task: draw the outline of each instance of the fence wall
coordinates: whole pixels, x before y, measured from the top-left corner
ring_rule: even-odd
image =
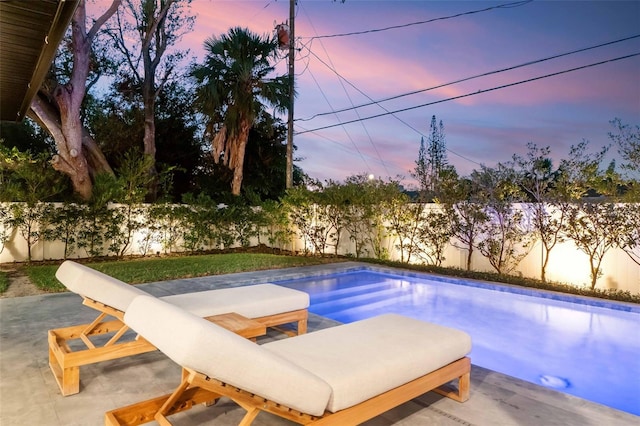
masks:
[[[590,281],[588,256],[577,248],[572,241],[558,243],[551,253],[546,275],[548,280],[580,286],[589,286]],[[619,249],[610,249],[605,256],[601,267],[603,274],[598,280],[597,287],[603,289],[615,289],[640,294],[640,266],[633,262],[625,252]],[[27,245],[25,240],[16,230],[12,230],[9,239],[4,245],[0,254],[0,263],[23,262],[27,260]],[[526,277],[540,278],[542,255],[541,243],[537,242],[533,248],[512,273]],[[32,248],[32,260],[61,260],[64,256],[64,244],[59,241],[39,241]],[[445,260],[442,266],[466,269],[467,252],[449,244],[445,253]],[[494,270],[487,259],[475,250],[472,259],[472,270],[493,272]],[[338,254],[349,256],[356,252],[354,243],[350,241],[348,234],[343,233]],[[384,242],[392,260],[400,260],[400,253],[393,238],[387,238]],[[132,246],[127,250],[127,254],[140,254],[140,243],[146,230],[142,229],[134,236]],[[290,244],[281,248],[298,252],[306,252],[302,238],[294,237]],[[164,252],[160,245],[155,245],[148,251],[152,255]],[[82,258],[87,256],[82,252],[74,252],[68,258]],[[258,245],[258,238],[253,238],[251,245]],[[326,254],[333,254],[333,248],[328,248]],[[266,243],[266,238],[261,238],[260,243]]]

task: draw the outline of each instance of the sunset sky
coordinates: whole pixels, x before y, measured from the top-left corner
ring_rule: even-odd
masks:
[[[640,124],[640,55],[595,66],[588,65],[640,53],[640,1],[538,1],[514,3],[507,1],[364,1],[298,0],[295,28],[297,42],[295,124],[298,163],[313,178],[341,180],[356,173],[371,173],[380,178],[403,176],[405,185],[411,185],[421,137],[427,138],[432,115],[444,123],[448,161],[464,176],[482,164],[490,166],[509,160],[514,153],[525,154],[527,142],[551,147],[554,158],[565,158],[570,146],[587,139],[594,151],[609,143],[610,120],[617,118],[630,125]],[[213,35],[218,36],[234,26],[246,27],[257,34],[273,33],[274,25],[288,20],[289,0],[226,1],[192,0],[192,10],[197,16],[194,28],[182,41],[198,59],[203,57],[203,40]],[[337,114],[331,111],[348,108],[586,48],[635,36],[636,38],[448,86]],[[587,68],[515,86],[444,102],[440,101],[579,67]],[[392,27],[431,20],[435,21],[387,30],[340,37],[317,37]],[[287,61],[284,50],[277,70],[285,74]],[[475,13],[467,13],[507,4],[507,6]],[[380,114],[385,116],[362,121],[357,120]],[[402,112],[390,112],[432,103]],[[313,130],[339,124],[332,128]]]

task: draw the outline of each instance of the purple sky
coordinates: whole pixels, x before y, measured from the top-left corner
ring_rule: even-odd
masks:
[[[336,115],[331,114],[304,121],[313,116],[453,81],[640,34],[640,1],[535,1],[516,7],[502,8],[393,30],[333,38],[311,38],[318,36],[370,30],[439,18],[505,4],[510,1],[362,1],[298,0],[296,26],[297,47],[296,80],[298,95],[295,106],[296,131],[300,132],[432,102],[640,52],[639,38],[414,95]],[[314,178],[340,180],[357,173],[371,173],[380,178],[402,176],[409,187],[422,135],[428,136],[432,114],[444,123],[449,164],[453,164],[462,176],[483,164],[490,166],[509,160],[514,153],[525,154],[527,142],[551,147],[554,158],[566,158],[570,146],[586,139],[594,152],[609,142],[610,120],[617,118],[628,124],[640,124],[640,55],[512,87],[440,103],[369,120],[296,135],[294,139],[301,168]],[[289,0],[228,1],[193,0],[192,7],[197,16],[194,30],[182,40],[199,59],[203,56],[202,43],[208,36],[224,34],[232,26],[243,26],[259,34],[272,33],[275,24],[288,20]],[[277,69],[285,74],[287,59],[283,57]],[[346,80],[341,80],[330,67]]]

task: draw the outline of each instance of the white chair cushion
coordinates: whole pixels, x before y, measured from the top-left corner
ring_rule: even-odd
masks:
[[[149,294],[135,287],[96,270],[75,262],[67,260],[60,265],[56,272],[56,278],[71,291],[99,302],[124,312],[135,297]]]
[[[220,289],[160,297],[165,301],[182,308],[196,315],[203,317],[231,312],[235,312],[248,318],[258,318],[308,308],[309,304],[309,295],[305,292],[271,284],[260,284],[248,286]]]
[[[249,318],[256,318],[309,308],[309,296],[306,292],[270,284],[255,285],[222,289],[218,289],[160,297],[164,300],[202,317],[225,313],[234,312]],[[149,295],[149,293],[96,270],[72,261],[66,261],[61,264],[56,273],[57,279],[70,290],[74,292],[124,312],[134,298],[140,295]]]
[[[130,305],[124,317],[126,324],[154,345],[175,362],[180,365],[300,411],[314,415],[323,415],[331,393],[329,385],[316,376],[256,344],[184,310],[153,297],[139,295]]]
[[[408,382],[466,356],[471,351],[471,337],[462,331],[393,314],[388,314],[291,338],[263,344],[264,348],[307,370],[326,381],[332,387],[332,396],[327,407],[329,411],[334,412],[350,407]]]

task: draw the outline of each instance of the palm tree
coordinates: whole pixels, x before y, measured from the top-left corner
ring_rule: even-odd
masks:
[[[274,107],[277,112],[283,112],[287,109],[289,97],[288,76],[268,77],[274,73],[274,67],[269,61],[277,55],[278,43],[276,38],[267,36],[262,37],[251,33],[248,29],[237,27],[229,30],[228,34],[207,39],[204,44],[207,54],[203,65],[196,65],[191,72],[198,84],[196,101],[201,111],[209,117],[207,129],[212,138],[212,153],[216,163],[221,162],[234,172],[231,186],[233,195],[239,195],[243,177],[243,169],[245,150],[249,136],[249,132],[260,112],[268,106]]]

